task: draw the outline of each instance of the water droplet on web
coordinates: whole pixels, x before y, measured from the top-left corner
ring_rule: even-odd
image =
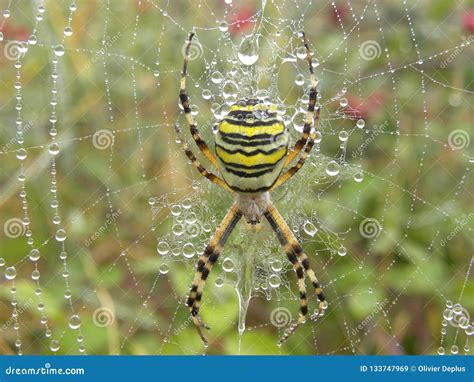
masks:
[[[13,266],[5,269],[5,278],[9,280],[11,280],[15,279],[16,275],[17,275],[16,270],[14,266]]]
[[[313,236],[316,234],[317,230],[316,226],[311,222],[310,221],[306,221],[303,226],[303,229],[305,233],[312,237]]]
[[[458,354],[459,350],[458,346],[456,345],[452,345],[451,350],[451,354]]]
[[[255,64],[259,57],[258,46],[258,40],[254,40],[253,36],[247,36],[249,37],[244,37],[240,45],[238,53],[238,57],[242,64],[249,66]]]
[[[453,319],[453,310],[448,308],[449,309],[445,309],[443,313],[443,317],[444,319],[449,321]]]
[[[355,180],[358,184],[359,183],[363,181],[363,174],[362,172],[358,172],[354,174],[354,182]]]
[[[202,95],[203,99],[207,100],[211,99],[212,95],[211,91],[209,89],[205,89],[202,91]]]
[[[74,330],[79,328],[81,325],[81,321],[79,316],[77,315],[72,315],[69,320],[69,327]]]
[[[365,121],[363,119],[359,119],[356,123],[357,128],[361,129],[365,127]]]
[[[222,93],[223,93],[224,98],[234,97],[237,96],[238,90],[237,84],[235,82],[231,81],[226,81],[223,87]]]
[[[28,43],[31,45],[36,45],[37,43],[37,37],[35,35],[31,35],[28,39]]]
[[[56,352],[60,349],[60,345],[59,341],[55,340],[52,340],[49,347],[51,351]]]
[[[22,149],[18,149],[16,153],[16,157],[20,160],[22,160],[26,159],[27,155],[27,153],[25,149],[21,148]]]
[[[171,214],[174,216],[179,216],[181,213],[182,209],[180,205],[173,205],[171,208]]]
[[[166,264],[161,264],[159,268],[159,272],[162,274],[167,274],[169,271],[169,266]]]
[[[53,143],[49,145],[48,150],[51,155],[57,155],[59,153],[60,149],[58,144],[57,143]]]
[[[347,251],[345,247],[343,246],[342,246],[338,248],[338,255],[341,256],[345,256],[347,253]]]
[[[304,75],[300,74],[298,74],[295,78],[295,84],[299,86],[302,86],[304,84],[305,80],[305,79]]]
[[[65,51],[63,46],[61,45],[57,45],[54,49],[54,54],[58,57],[60,57],[64,55]]]
[[[31,276],[32,280],[38,280],[40,277],[40,272],[37,270],[33,270]]]
[[[65,230],[63,229],[58,229],[56,232],[55,237],[57,241],[62,242],[66,239],[67,236]]]
[[[274,260],[271,265],[272,270],[275,272],[280,272],[282,269],[282,262],[279,260]]]
[[[164,241],[160,241],[157,246],[157,251],[160,255],[164,255],[168,254],[169,250],[169,245],[168,243]]]
[[[330,176],[334,176],[338,175],[340,170],[340,165],[335,161],[333,160],[329,162],[326,167],[326,173]]]
[[[222,73],[218,71],[214,71],[211,76],[211,81],[216,84],[222,83],[223,77]]]
[[[340,131],[338,136],[340,141],[342,142],[346,142],[348,140],[349,136],[347,132],[348,131],[343,130],[341,131]]]
[[[72,28],[68,26],[69,27],[65,27],[64,32],[64,36],[69,37],[73,34]]]
[[[215,280],[215,286],[219,288],[223,286],[224,285],[224,281],[221,277],[217,277]]]
[[[234,268],[234,264],[232,260],[233,259],[228,258],[225,258],[222,264],[222,267],[225,272],[232,272]]]
[[[442,347],[440,347],[437,349],[437,353],[440,355],[444,355],[445,354],[445,350],[444,347],[440,346]]]
[[[39,260],[40,256],[40,252],[39,250],[35,248],[30,251],[29,257],[31,261],[35,261]]]
[[[228,23],[226,21],[222,21],[219,25],[219,27],[218,27],[221,32],[226,32],[228,29]]]
[[[269,280],[268,279],[269,284],[272,288],[276,288],[280,286],[281,284],[281,280],[279,276],[275,274],[271,274],[273,275],[270,275]]]
[[[180,236],[184,234],[185,228],[183,224],[179,223],[178,224],[174,224],[172,227],[172,231],[175,236]]]
[[[306,113],[304,112],[297,112],[293,115],[292,120],[293,126],[296,131],[300,133],[303,133],[304,125],[306,121]]]
[[[341,98],[339,102],[341,107],[346,107],[348,104],[348,100],[345,98]]]
[[[0,258],[0,267],[3,267],[4,266],[6,262],[5,262],[4,258]]]
[[[194,244],[190,243],[186,243],[183,247],[183,256],[187,258],[192,258],[196,253],[195,247]]]
[[[307,56],[307,52],[305,47],[303,46],[301,46],[297,48],[296,52],[296,56],[300,59],[302,60],[306,58]]]

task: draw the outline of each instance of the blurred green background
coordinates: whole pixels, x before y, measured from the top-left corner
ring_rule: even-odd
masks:
[[[0,354],[201,354],[470,354],[474,289],[472,281],[473,225],[472,165],[474,14],[467,1],[416,1],[405,7],[402,2],[208,1],[76,1],[47,2],[44,10],[34,1],[1,2],[0,105]],[[189,91],[204,138],[212,143],[213,111],[222,110],[224,83],[212,81],[215,70],[236,82],[241,92],[255,78],[253,91],[267,88],[271,98],[286,105],[290,116],[304,108],[304,89],[293,81],[299,73],[307,77],[306,61],[295,58],[300,42],[296,32],[304,28],[313,48],[320,90],[322,139],[304,169],[273,196],[276,204],[303,245],[330,301],[326,315],[314,323],[309,320],[282,348],[275,345],[291,317],[296,318],[298,307],[296,279],[268,225],[256,234],[241,224],[232,236],[206,287],[201,314],[211,327],[209,348],[204,348],[183,305],[200,251],[232,202],[231,197],[199,177],[177,145],[173,127],[177,120],[188,134],[177,100],[184,39],[194,27],[197,33],[196,56],[190,63]],[[260,37],[258,64],[247,69],[236,59],[241,39],[257,30]],[[243,296],[253,296],[245,318],[246,330],[239,336],[239,302],[235,288]],[[336,160],[339,173],[330,176],[325,168]],[[366,121],[363,129],[355,127],[358,119]],[[363,232],[367,221],[375,232]],[[316,298],[310,298],[310,312],[316,305]],[[290,127],[293,142],[299,134]]]

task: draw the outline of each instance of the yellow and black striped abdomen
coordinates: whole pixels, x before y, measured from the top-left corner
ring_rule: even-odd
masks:
[[[220,122],[215,140],[216,154],[221,165],[222,176],[228,185],[233,189],[240,192],[260,192],[268,190],[274,183],[280,174],[284,163],[284,158],[287,154],[288,140],[288,132],[283,123],[277,116],[274,105],[265,104],[261,101],[252,99],[239,102],[231,107],[230,113]]]

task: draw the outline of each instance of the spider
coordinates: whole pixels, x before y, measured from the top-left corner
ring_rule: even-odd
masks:
[[[213,235],[198,261],[195,274],[186,304],[190,311],[191,317],[205,346],[209,343],[202,329],[210,329],[202,320],[199,314],[204,286],[213,265],[218,259],[229,235],[243,216],[250,226],[259,226],[263,216],[268,221],[293,267],[298,279],[298,285],[300,300],[300,312],[297,318],[285,331],[278,344],[283,344],[295,331],[299,325],[305,322],[308,309],[305,274],[309,277],[319,301],[318,307],[311,316],[313,320],[323,315],[327,305],[322,289],[311,267],[307,256],[291,230],[270,199],[270,193],[298,172],[304,164],[313,146],[320,115],[320,107],[316,108],[317,94],[317,83],[314,73],[309,45],[304,32],[300,34],[305,48],[310,74],[310,87],[307,114],[302,134],[290,151],[288,141],[289,133],[283,122],[277,115],[275,105],[252,98],[245,98],[232,105],[229,112],[218,124],[215,139],[215,156],[210,150],[207,144],[201,137],[191,112],[190,103],[186,90],[187,67],[194,31],[187,39],[180,85],[179,98],[189,126],[191,135],[201,152],[219,171],[222,178],[209,171],[200,163],[183,138],[179,123],[175,127],[178,139],[186,155],[202,176],[234,195],[234,202]],[[292,166],[292,162],[300,155],[298,161]]]

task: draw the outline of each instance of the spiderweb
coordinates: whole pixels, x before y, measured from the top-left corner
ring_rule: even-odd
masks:
[[[167,2],[152,1],[56,2],[4,1],[0,37],[2,43],[0,189],[2,235],[0,266],[4,276],[0,285],[1,353],[172,354],[226,353],[231,354],[431,354],[471,354],[473,294],[472,275],[472,151],[472,36],[455,23],[464,10],[446,6],[448,17],[424,16],[423,7],[405,1],[395,6],[376,1],[357,2],[267,1],[260,3],[223,1]],[[310,40],[322,112],[315,147],[303,170],[271,196],[307,253],[330,302],[326,314],[315,322],[308,320],[282,348],[275,345],[298,311],[296,277],[268,225],[255,233],[242,223],[235,228],[205,288],[201,315],[211,327],[209,348],[203,348],[184,305],[197,260],[233,199],[196,174],[177,145],[173,126],[178,122],[187,130],[177,97],[185,39],[191,29],[197,33],[191,49],[188,86],[194,115],[207,142],[212,142],[215,122],[224,116],[232,103],[247,95],[273,101],[290,132],[293,144],[302,131],[308,99],[309,74],[299,32],[304,29]],[[317,304],[315,297],[310,299],[310,312]]]

